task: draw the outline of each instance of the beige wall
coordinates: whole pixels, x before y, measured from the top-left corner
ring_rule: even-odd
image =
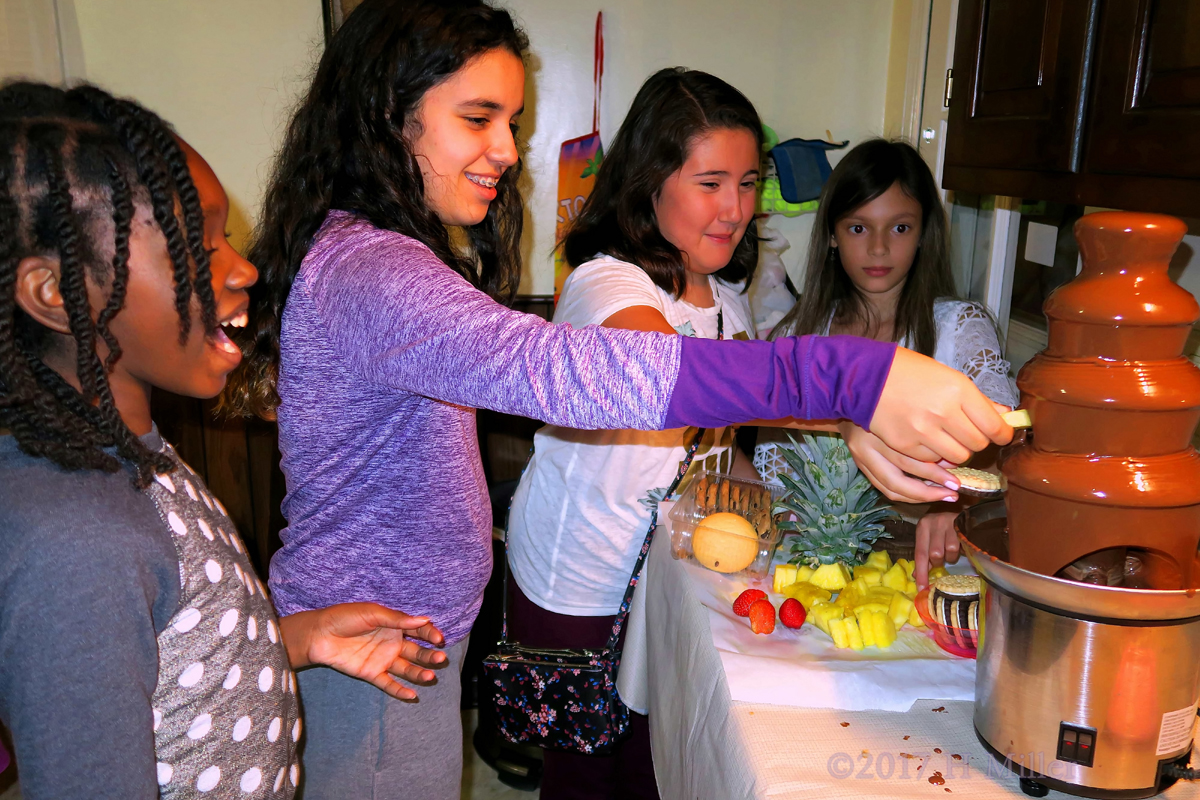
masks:
[[[66,18],[66,33],[78,49],[76,74],[115,92],[132,96],[167,119],[208,160],[226,188],[232,207],[230,228],[235,244],[241,244],[256,216],[269,163],[289,111],[306,82],[315,57],[323,45],[320,0],[59,0],[60,9],[67,5],[75,19]]]
[[[644,78],[659,68],[678,65],[712,72],[743,91],[755,104],[763,118],[782,137],[820,138],[828,128],[836,138],[854,141],[883,132],[893,0],[857,0],[835,4],[824,0],[761,0],[733,5],[725,0],[612,0],[604,3],[607,55],[600,132],[607,141],[618,127]],[[592,34],[597,4],[548,0],[507,0],[507,4],[529,32],[535,57],[526,105],[535,110],[523,127],[530,130],[527,166],[533,177],[533,192],[529,199],[533,231],[524,291],[552,292],[552,251],[556,213],[558,144],[588,132],[591,124]],[[792,220],[772,219],[794,245],[783,257],[792,268],[805,253],[811,214]]]
[[[115,91],[132,95],[165,116],[213,165],[239,213],[232,230],[240,241],[258,208],[266,166],[280,136],[280,128],[321,47],[320,0],[58,0],[68,12],[68,38],[78,41],[78,73]],[[857,140],[884,132],[886,97],[895,93],[898,64],[889,63],[889,51],[901,34],[893,25],[893,0],[857,0],[835,4],[824,0],[760,0],[735,5],[723,0],[611,0],[605,4],[607,57],[601,128],[606,139],[613,135],[643,79],[659,67],[681,65],[713,72],[744,91],[781,137],[823,137],[827,128],[839,139]],[[506,0],[528,31],[533,44],[524,130],[528,138],[529,218],[523,291],[543,294],[553,289],[551,250],[555,227],[558,147],[562,141],[588,132],[591,122],[592,30],[597,4],[554,0]],[[812,217],[777,222],[794,245],[784,259],[792,266],[801,260]]]

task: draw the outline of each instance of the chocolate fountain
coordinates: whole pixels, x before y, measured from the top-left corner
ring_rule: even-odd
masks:
[[[1083,216],[1074,227],[1084,264],[1079,276],[1054,292],[1045,304],[1050,344],[1018,374],[1021,402],[1034,421],[1030,440],[1013,450],[1001,467],[1009,484],[1005,501],[975,506],[959,516],[958,527],[966,553],[985,581],[984,611],[977,666],[975,725],[979,738],[995,757],[1019,775],[1025,792],[1040,797],[1051,788],[1088,797],[1148,798],[1186,774],[1200,687],[1200,574],[1200,457],[1190,443],[1200,417],[1200,371],[1181,354],[1200,311],[1195,299],[1169,279],[1167,264],[1187,229],[1180,220],[1156,215],[1108,212]]]

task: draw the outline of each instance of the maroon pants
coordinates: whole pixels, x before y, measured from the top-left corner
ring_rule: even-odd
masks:
[[[558,750],[545,750],[540,799],[545,800],[658,800],[659,796],[652,765],[648,717],[631,712],[630,734],[619,743],[611,755],[597,756]],[[585,617],[562,615],[542,609],[524,595],[510,574],[509,587],[509,639],[524,645],[547,648],[602,648],[611,632],[615,616]]]

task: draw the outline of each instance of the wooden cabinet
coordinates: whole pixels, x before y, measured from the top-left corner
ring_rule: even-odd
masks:
[[[943,183],[945,188],[1065,202],[1200,216],[1200,0],[960,0],[955,62]]]

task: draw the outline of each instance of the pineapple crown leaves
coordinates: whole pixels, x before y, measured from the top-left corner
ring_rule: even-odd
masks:
[[[784,472],[778,476],[788,491],[774,506],[773,512],[794,515],[796,519],[779,522],[779,529],[802,534],[792,544],[793,562],[804,561],[813,565],[836,562],[857,563],[862,553],[867,553],[878,538],[887,537],[880,520],[895,514],[890,506],[880,506],[881,495],[858,470],[844,441],[835,435],[804,433],[802,443],[790,437],[793,447],[779,449],[795,477]]]

